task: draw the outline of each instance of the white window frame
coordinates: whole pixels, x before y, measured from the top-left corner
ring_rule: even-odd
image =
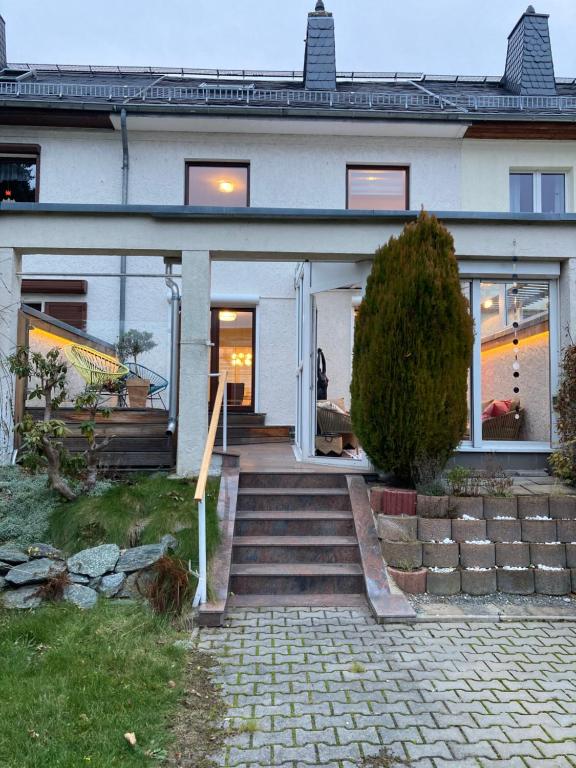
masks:
[[[566,212],[568,207],[567,202],[567,178],[568,172],[563,169],[538,170],[516,169],[510,169],[509,174],[509,208],[512,213],[511,178],[514,175],[529,175],[533,177],[533,213],[542,213],[542,177],[546,175],[562,175],[564,178],[564,212]],[[519,212],[522,213],[529,213],[527,212]]]

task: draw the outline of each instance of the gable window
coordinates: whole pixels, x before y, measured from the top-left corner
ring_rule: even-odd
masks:
[[[0,202],[38,202],[38,179],[39,147],[35,145],[0,144]]]
[[[564,173],[532,172],[524,173],[510,173],[510,206],[511,212],[522,213],[564,213],[566,209],[565,196],[566,178]]]
[[[189,162],[186,166],[186,204],[194,206],[225,207],[249,207],[250,203],[249,194],[249,165],[245,163],[223,163]]]
[[[404,167],[358,166],[348,166],[347,171],[347,208],[358,210],[407,210],[409,206],[409,177],[408,168]]]

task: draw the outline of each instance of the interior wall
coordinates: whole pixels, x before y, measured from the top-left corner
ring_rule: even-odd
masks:
[[[353,310],[352,299],[360,292],[347,290],[336,290],[316,294],[317,322],[317,346],[323,350],[327,364],[327,375],[329,379],[328,390],[328,399],[334,399],[344,398],[346,409],[350,409],[350,387],[352,371],[353,327]]]

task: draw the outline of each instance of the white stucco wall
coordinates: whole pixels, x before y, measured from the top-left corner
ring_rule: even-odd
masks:
[[[562,172],[567,174],[566,187],[566,211],[573,211],[576,198],[576,181],[574,170],[576,163],[576,141],[468,140],[463,142],[462,157],[462,210],[471,211],[500,211],[505,212],[510,210],[509,176],[511,171],[543,171]]]
[[[185,160],[236,160],[250,162],[251,206],[260,207],[346,208],[346,164],[410,165],[410,207],[458,210],[460,197],[460,141],[455,139],[418,139],[374,137],[167,133],[130,132],[130,204],[184,204]],[[294,264],[214,263],[212,269],[212,295],[257,296],[257,410],[267,414],[268,424],[295,424],[295,309],[293,284]],[[80,203],[118,203],[121,198],[121,137],[119,132],[1,128],[1,141],[41,144],[41,202]],[[169,308],[166,289],[160,280],[128,278],[126,327],[152,331],[159,345],[140,361],[166,376],[169,368]],[[119,280],[88,278],[88,332],[114,342],[117,336],[119,304]],[[95,256],[80,259],[28,256],[25,260],[25,271],[84,272],[118,272],[120,258]],[[128,257],[128,272],[163,272],[161,259]],[[332,370],[336,379],[331,390],[348,398],[349,361],[345,365],[339,360]],[[330,354],[334,360],[340,344]],[[349,350],[349,327],[345,346]]]

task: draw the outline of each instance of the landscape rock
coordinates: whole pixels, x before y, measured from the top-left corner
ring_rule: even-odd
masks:
[[[13,566],[13,565],[0,561],[0,574],[2,574],[8,572]]]
[[[166,550],[163,544],[155,544],[151,545],[145,545],[123,551],[116,565],[115,572],[132,572],[148,568],[164,556]],[[109,568],[105,570],[113,570],[114,568]]]
[[[28,555],[21,550],[17,548],[9,546],[0,546],[0,561],[11,564],[18,564],[27,562],[29,559]]]
[[[98,598],[98,594],[92,588],[77,584],[71,584],[64,588],[64,599],[68,602],[73,604],[82,609],[90,609],[96,605]]]
[[[69,573],[69,579],[71,583],[76,584],[84,585],[88,585],[90,581],[90,577],[83,574],[73,573]]]
[[[107,575],[102,578],[98,587],[98,592],[104,596],[104,597],[111,598],[117,595],[123,587],[126,580],[126,574],[122,572]]]
[[[120,556],[120,548],[115,544],[106,544],[93,548],[87,549],[77,553],[68,559],[67,563],[69,571],[93,577],[97,577],[114,570]]]
[[[30,558],[47,558],[55,560],[63,560],[64,558],[62,551],[49,544],[41,543],[35,543],[27,547],[27,553]]]
[[[175,551],[178,549],[180,544],[177,538],[171,534],[167,534],[160,539],[160,543],[164,548],[165,552],[169,551],[167,550]]]
[[[32,587],[24,587],[19,589],[9,590],[3,593],[2,599],[4,607],[8,609],[31,609],[39,607],[42,603],[42,599],[36,595],[38,589],[37,585]]]
[[[153,572],[144,570],[139,572],[130,573],[126,578],[124,584],[121,589],[115,596],[123,599],[142,599],[146,594],[151,585],[157,577]]]
[[[0,577],[0,592],[5,589],[6,585],[6,582],[4,578],[2,577]]]
[[[33,560],[14,566],[6,575],[6,581],[16,586],[41,582],[46,580],[65,571],[65,564],[60,561],[56,561],[46,558]]]

